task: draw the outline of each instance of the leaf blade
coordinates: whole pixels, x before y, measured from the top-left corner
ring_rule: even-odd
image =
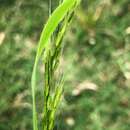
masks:
[[[33,102],[32,100],[33,108],[33,130],[38,130],[38,123],[37,119],[36,104],[35,94],[36,82],[36,71],[38,63],[38,61],[39,61],[43,51],[47,46],[47,42],[48,43],[51,36],[60,22],[61,22],[67,13],[74,5],[75,4],[79,4],[80,0],[64,0],[63,3],[58,6],[49,18],[41,34],[40,39],[38,45],[38,47],[35,60],[33,69],[31,82],[32,92],[32,98]]]

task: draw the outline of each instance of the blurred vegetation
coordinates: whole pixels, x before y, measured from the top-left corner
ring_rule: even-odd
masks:
[[[81,6],[77,11],[69,30],[66,34],[64,41],[64,47],[63,56],[61,59],[66,79],[63,101],[60,106],[60,110],[57,114],[57,121],[55,129],[68,130],[130,130],[130,60],[130,0],[83,0]],[[48,17],[48,5],[47,0],[32,0],[28,1],[22,0],[0,0],[0,130],[31,130],[32,128],[31,90],[30,86],[30,82],[37,42],[44,23]],[[38,108],[43,108],[42,103],[39,97],[42,91],[41,90],[42,85],[39,80],[40,85],[38,87]],[[53,6],[55,8],[58,2],[55,2]],[[39,71],[43,72],[43,67]],[[40,114],[38,118],[42,118]]]

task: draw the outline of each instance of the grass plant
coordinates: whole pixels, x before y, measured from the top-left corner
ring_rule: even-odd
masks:
[[[129,74],[130,70],[130,21],[130,15],[129,6],[130,0],[84,0],[82,4],[75,14],[76,16],[71,25],[64,39],[64,51],[62,55],[64,61],[60,61],[64,67],[63,70],[65,77],[65,83],[62,74],[57,75],[55,70],[55,77],[53,77],[55,82],[56,87],[60,81],[64,82],[64,91],[62,94],[64,98],[58,108],[56,114],[54,130],[95,130],[99,129],[108,130],[130,130],[130,117],[129,119],[130,111],[130,78]],[[30,96],[30,80],[35,54],[37,38],[48,15],[48,4],[49,0],[3,0],[0,5],[0,82],[0,130],[32,130],[32,116]],[[43,125],[44,123],[42,111],[44,111],[43,95],[44,91],[43,90],[45,82],[44,74],[45,57],[48,55],[44,49],[37,68],[37,82],[35,91],[36,95],[36,107],[38,122],[38,126],[39,130],[43,130]],[[63,20],[53,34],[48,44],[51,49],[55,47],[54,38],[58,31],[63,25]],[[50,6],[50,15],[58,4],[59,0],[52,0],[52,6]],[[52,85],[50,94],[53,100],[55,90],[57,90]],[[60,73],[61,67],[55,67],[59,74]],[[58,62],[56,66],[61,66]],[[79,91],[79,95],[74,94]]]
[[[61,0],[59,1],[59,5],[52,13],[51,4],[51,0],[49,0],[49,18],[42,31],[38,45],[38,47],[35,60],[33,69],[31,85],[32,87],[32,91],[33,111],[33,130],[39,130],[38,125],[38,114],[36,108],[36,81],[36,74],[38,66],[39,61],[42,57],[43,55],[43,62],[45,70],[44,75],[44,87],[43,104],[44,102],[43,111],[43,130],[53,130],[54,126],[55,116],[58,105],[60,101],[63,89],[63,84],[64,80],[62,75],[56,78],[56,72],[58,68],[60,58],[62,49],[62,40],[64,36],[66,29],[70,22],[75,10],[77,6],[80,2],[80,0],[65,0],[62,2]]]

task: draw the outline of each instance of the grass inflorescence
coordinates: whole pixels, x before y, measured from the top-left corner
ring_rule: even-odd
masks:
[[[43,111],[43,123],[42,121],[43,130],[53,130],[54,126],[55,117],[57,108],[61,98],[63,90],[63,87],[64,79],[62,75],[58,75],[60,76],[56,78],[56,72],[58,68],[60,60],[60,58],[63,46],[62,47],[62,42],[66,29],[68,26],[71,20],[75,10],[77,6],[80,2],[80,0],[64,0],[63,2],[60,0],[59,2],[59,6],[52,12],[51,0],[49,0],[49,18],[43,29],[38,45],[38,47],[34,64],[32,76],[32,90],[33,110],[33,130],[39,130],[38,125],[38,114],[36,108],[36,97],[35,93],[36,89],[36,81],[37,75],[36,77],[36,72],[38,65],[39,60],[42,59],[41,57],[43,54],[43,62],[45,70],[44,75],[44,81],[43,104],[44,102]]]

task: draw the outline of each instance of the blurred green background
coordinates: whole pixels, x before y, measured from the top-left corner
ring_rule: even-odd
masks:
[[[84,0],[76,13],[71,25],[68,30],[64,39],[64,49],[61,61],[64,67],[63,71],[65,74],[66,79],[63,100],[57,113],[57,118],[55,128],[55,130],[130,130],[130,0]],[[32,120],[31,97],[31,90],[30,83],[32,70],[36,49],[38,39],[44,23],[45,23],[48,17],[48,0],[0,0],[0,130],[32,130]],[[42,94],[40,80],[37,88],[37,107],[42,109],[42,100],[40,96]],[[54,0],[53,3],[53,9],[57,6],[58,1]],[[41,66],[39,71],[43,72],[43,68]],[[41,116],[39,113],[39,119]]]

